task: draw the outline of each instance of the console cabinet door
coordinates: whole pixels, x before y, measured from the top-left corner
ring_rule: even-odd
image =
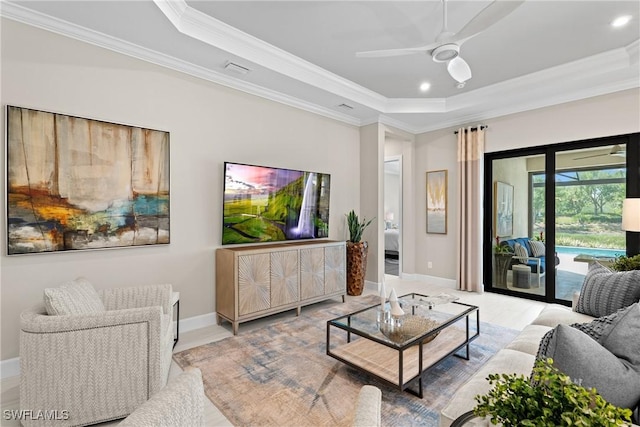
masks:
[[[244,315],[270,309],[270,253],[265,254],[243,255],[238,256],[238,311],[240,315]]]
[[[270,254],[271,258],[271,307],[275,307],[296,302],[299,300],[299,284],[298,261],[298,250],[286,251],[274,252]]]
[[[319,296],[324,295],[324,275],[325,271],[324,248],[300,249],[300,278],[301,300],[303,300]]]
[[[346,284],[345,270],[346,258],[345,246],[329,246],[325,248],[325,294],[329,294],[341,291],[345,292]]]

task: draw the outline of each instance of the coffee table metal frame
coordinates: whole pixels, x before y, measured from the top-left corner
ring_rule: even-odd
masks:
[[[401,344],[371,334],[351,326],[351,317],[367,311],[379,308],[379,304],[362,309],[327,321],[326,354],[352,367],[375,377],[383,382],[395,387],[402,391],[406,391],[418,397],[423,398],[422,374],[446,358],[452,355],[468,360],[470,359],[469,344],[480,335],[480,320],[479,307],[455,301],[450,303],[466,307],[461,313],[453,314],[451,318],[435,328],[417,336]],[[331,337],[332,327],[346,331],[347,337],[347,346],[351,341],[351,334],[357,335],[365,339],[398,351],[398,381],[394,382],[387,379],[353,361],[339,355],[331,347]],[[423,364],[424,346],[439,345],[441,341],[424,343],[428,338],[441,332],[465,318],[465,337],[464,341],[453,347],[441,357],[426,366]],[[418,374],[405,380],[403,376],[405,352],[418,345]],[[475,312],[476,324],[476,334],[470,335],[470,317]],[[398,298],[403,299],[420,297],[430,298],[426,295],[411,293]],[[417,391],[408,386],[417,379],[418,385]],[[464,355],[456,354],[465,346],[466,350]],[[346,325],[338,321],[346,318]]]

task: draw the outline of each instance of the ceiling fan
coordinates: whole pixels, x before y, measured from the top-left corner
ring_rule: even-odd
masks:
[[[616,144],[611,149],[609,153],[605,153],[586,156],[582,157],[575,158],[572,160],[578,160],[582,159],[598,157],[605,156],[609,156],[626,157],[626,148],[622,147],[621,146]]]
[[[434,62],[446,62],[449,74],[459,83],[459,87],[463,87],[467,80],[472,77],[471,69],[465,60],[460,57],[460,48],[464,42],[481,33],[508,15],[521,5],[525,1],[514,1],[508,0],[494,1],[475,16],[457,33],[449,32],[447,28],[447,5],[446,0],[442,0],[443,6],[443,26],[442,30],[434,42],[424,46],[407,48],[403,48],[357,52],[356,57],[367,58],[398,56],[422,53],[431,55]]]

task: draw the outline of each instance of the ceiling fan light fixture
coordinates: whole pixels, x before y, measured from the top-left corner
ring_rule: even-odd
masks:
[[[450,44],[445,44],[438,47],[432,51],[432,59],[436,62],[446,62],[458,57],[459,53],[459,46],[453,43],[448,43]]]
[[[447,69],[452,78],[456,80],[459,84],[463,84],[472,77],[471,69],[467,63],[459,56],[449,61],[447,65]]]

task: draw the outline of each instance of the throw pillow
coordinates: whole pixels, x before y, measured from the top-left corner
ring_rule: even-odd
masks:
[[[101,299],[89,281],[83,278],[77,278],[76,280],[65,283],[57,288],[48,288],[44,290],[44,300],[48,315],[63,315],[86,314],[106,311]]]
[[[616,321],[611,323],[604,331],[599,341],[599,343],[619,358],[628,361],[631,365],[635,367],[636,372],[640,374],[640,303],[635,303],[626,310],[621,311]]]
[[[540,257],[545,256],[545,245],[543,242],[534,240],[529,240],[529,245],[531,249],[532,256],[535,257]]]
[[[637,303],[630,306],[620,309],[610,315],[597,318],[588,323],[576,323],[569,325],[585,333],[598,342],[601,342],[602,338],[610,333],[613,329],[626,315],[631,310],[635,310],[639,309],[639,304]]]
[[[528,252],[526,248],[520,244],[515,242],[514,247],[514,252],[516,257],[529,257]],[[522,258],[521,262],[524,263],[527,261],[523,259]]]
[[[640,399],[640,367],[636,367],[627,360],[618,357],[586,334],[570,326],[561,324],[548,333],[542,340],[547,342],[546,348],[539,350],[537,358],[553,358],[553,365],[559,370],[570,377],[574,383],[581,385],[586,388],[594,388],[608,402],[623,408],[634,408]]]
[[[575,310],[577,312],[597,317],[606,316],[613,313],[621,308],[627,307],[640,299],[640,270],[614,272],[596,262],[590,265],[587,275],[585,277]]]

